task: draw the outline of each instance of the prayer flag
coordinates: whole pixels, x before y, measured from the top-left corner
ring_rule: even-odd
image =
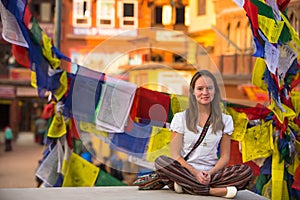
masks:
[[[27,68],[30,68],[30,62],[28,52],[28,50],[24,47],[18,45],[12,44],[12,53],[17,62],[21,65]]]
[[[53,94],[57,101],[60,101],[62,97],[66,94],[68,87],[67,72],[65,71],[64,70],[61,74],[59,81],[60,84],[58,88],[56,89],[54,94]]]
[[[150,162],[154,162],[157,157],[163,155],[170,156],[170,148],[171,136],[171,132],[169,129],[155,126],[152,126],[152,129],[147,152],[146,160]]]
[[[118,179],[109,174],[102,170],[101,169],[98,175],[97,179],[95,183],[95,186],[125,186],[127,185]]]
[[[251,1],[252,0],[245,0],[244,6],[243,7],[246,12],[249,19],[249,20],[254,37],[256,37],[261,44],[261,42],[260,37],[258,31],[259,28],[258,23],[258,10],[257,6],[254,5]]]
[[[234,125],[234,130],[231,136],[231,139],[234,140],[239,141],[241,142],[244,138],[245,133],[247,128],[248,120],[247,116],[245,113],[241,112],[237,112],[237,111],[233,109],[235,108],[227,107],[227,112],[232,116]]]
[[[117,150],[121,151],[129,155],[132,155],[136,157],[141,158],[143,157],[145,150],[147,142],[148,143],[151,132],[152,126],[134,122],[133,127],[132,126],[132,131],[128,132],[113,134],[113,137],[111,141],[110,147]]]
[[[137,115],[136,117],[140,118],[149,119],[157,121],[160,121],[167,122],[170,104],[170,96],[166,94],[141,87],[139,89],[138,96],[139,100],[138,101],[137,111]]]
[[[50,64],[51,66],[54,70],[60,67],[61,62],[58,58],[54,57],[54,55],[52,51],[52,46],[51,41],[46,34],[47,33],[42,32],[42,39],[43,43],[42,50],[43,54],[46,58]]]
[[[135,95],[135,93],[137,86],[134,84],[118,79],[106,75],[106,81],[103,88],[100,101],[98,106],[96,110],[96,128],[103,131],[116,133],[119,132],[124,132],[125,127]]]
[[[85,160],[78,155],[76,153],[72,152],[69,162],[68,166],[64,179],[62,187],[93,187],[98,176],[99,170],[100,169],[91,163]]]
[[[72,117],[76,120],[90,122],[94,123],[95,112],[101,95],[102,85],[104,81],[105,74],[88,69],[84,67],[80,66],[77,71],[75,76],[69,76],[71,81],[69,90],[67,95],[64,109],[63,113],[67,114]]]
[[[188,100],[188,96],[172,94],[170,96],[170,106],[169,113],[168,122],[172,122],[171,121],[175,113],[180,112],[188,108],[188,104],[189,104]]]
[[[54,114],[52,121],[48,129],[48,133],[47,136],[51,138],[59,138],[66,134],[66,124],[64,118],[65,117],[61,115],[59,116],[56,114]]]
[[[49,186],[53,186],[56,182],[58,178],[59,174],[58,173],[58,161],[59,163],[58,156],[58,145],[56,144],[52,150],[51,147],[47,147],[49,148],[49,151],[39,167],[38,168],[35,174],[38,178],[39,178]]]
[[[26,27],[23,23],[22,21],[27,3],[27,1],[25,0],[1,0],[0,7],[0,11],[2,22],[3,27],[2,32],[2,37],[8,42],[13,44],[22,46],[28,48],[29,48],[28,39],[29,41],[29,36],[26,32]]]
[[[296,117],[296,113],[294,111],[284,104],[282,104],[282,106],[283,110],[277,107],[277,106],[274,101],[271,101],[271,104],[267,107],[271,110],[272,110],[276,117],[282,125],[284,123],[284,119],[287,118],[294,119],[292,118]]]
[[[267,121],[269,122],[264,122],[264,120],[261,120],[261,124],[255,126],[247,129],[242,142],[242,154],[243,162],[245,162],[253,160],[259,158],[266,158],[271,155],[272,155],[274,147],[273,144],[273,140],[272,136],[273,132],[272,120]]]
[[[288,194],[286,197],[286,192],[283,191],[288,191],[283,187],[286,187],[286,183],[284,180],[284,171],[285,165],[284,167],[285,162],[281,160],[280,159],[280,154],[277,140],[279,139],[278,136],[277,136],[274,141],[275,148],[274,148],[272,156],[272,175],[271,182],[272,180],[271,199],[273,200],[278,199],[278,196],[281,199],[289,199]]]

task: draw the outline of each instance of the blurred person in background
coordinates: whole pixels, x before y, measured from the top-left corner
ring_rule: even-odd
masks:
[[[36,142],[37,142],[42,145],[44,144],[44,136],[46,131],[47,125],[47,120],[44,119],[40,117],[35,120],[36,134],[35,132],[36,136]]]
[[[6,126],[4,130],[5,136],[5,152],[12,151],[12,145],[13,135],[11,127],[9,125],[7,126]]]

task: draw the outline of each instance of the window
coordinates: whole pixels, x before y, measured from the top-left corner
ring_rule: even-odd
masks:
[[[198,6],[197,15],[199,16],[207,14],[206,13],[206,0],[200,0],[196,1],[198,2]]]
[[[114,27],[115,25],[115,1],[113,0],[97,0],[97,23],[96,21],[97,26],[106,27]]]
[[[162,6],[156,6],[155,9],[155,24],[162,24]]]
[[[235,36],[236,41],[235,42],[238,47],[242,49],[244,48],[242,45],[241,38],[242,40],[242,35],[241,24],[239,20],[236,25],[236,29],[235,32],[236,38]]]
[[[245,32],[246,31],[245,43],[245,47],[246,49],[251,51],[252,49],[252,32],[250,26],[250,25],[248,22],[247,24]]]
[[[119,14],[120,22],[120,27],[123,28],[137,28],[138,26],[138,4],[137,0],[133,0],[129,1],[128,0],[121,2],[120,9],[119,8],[120,16]]]
[[[74,0],[73,3],[73,26],[76,27],[90,27],[91,25],[91,0]]]
[[[231,36],[230,31],[230,22],[227,26],[227,31],[226,29],[227,33],[227,35],[226,33],[228,41],[227,46],[228,52],[230,48],[230,42],[229,42],[231,38],[229,37]]]
[[[185,7],[176,7],[176,24],[184,24],[185,20]]]
[[[46,2],[32,1],[29,6],[30,8],[30,10],[33,15],[38,21],[38,22],[45,23],[52,23],[54,20],[54,2]]]

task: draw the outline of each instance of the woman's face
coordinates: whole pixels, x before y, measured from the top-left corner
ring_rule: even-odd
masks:
[[[213,100],[215,92],[215,89],[214,84],[212,79],[206,76],[201,76],[196,80],[194,90],[194,94],[196,98],[198,103],[203,105],[208,104]]]

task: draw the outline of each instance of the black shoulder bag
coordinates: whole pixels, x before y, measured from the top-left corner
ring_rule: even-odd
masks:
[[[201,144],[206,134],[210,124],[210,122],[211,112],[204,126],[200,136],[195,144],[191,150],[184,158],[184,160],[187,160],[190,155],[192,152],[193,151]]]

